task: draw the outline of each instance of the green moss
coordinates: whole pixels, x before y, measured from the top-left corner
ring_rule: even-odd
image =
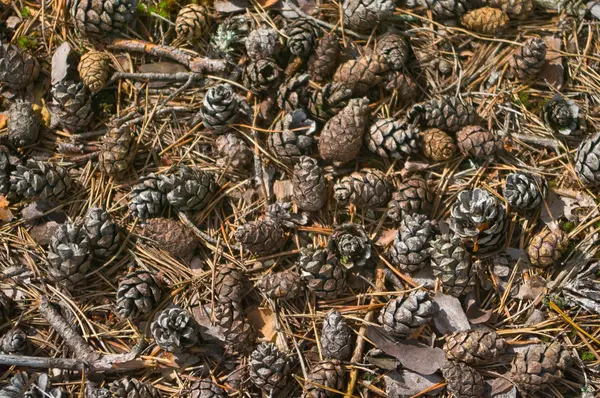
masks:
[[[29,7],[24,7],[20,12],[22,18],[28,18],[32,16],[32,13]]]
[[[584,361],[595,361],[596,359],[595,355],[591,352],[586,351],[586,352],[581,353],[581,359]]]
[[[567,233],[573,231],[575,227],[575,225],[573,222],[569,221],[565,221],[565,222],[560,223],[560,228]]]
[[[22,36],[17,39],[17,45],[20,49],[25,50],[36,49],[38,46],[38,41],[34,39],[26,36]]]
[[[565,301],[561,296],[554,294],[548,294],[550,295],[545,295],[542,300],[542,304],[547,307],[549,307],[549,303],[553,301],[559,309],[564,310],[566,306],[566,302]]]
[[[138,2],[136,9],[136,13],[146,15],[144,14],[148,14],[148,8],[145,4],[139,3]]]

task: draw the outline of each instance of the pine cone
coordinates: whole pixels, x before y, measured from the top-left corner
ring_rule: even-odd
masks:
[[[214,283],[215,287],[215,296],[218,301],[229,302],[241,302],[243,296],[245,292],[244,288],[245,278],[244,273],[232,264],[227,264],[223,265],[220,265],[218,270],[215,275]]]
[[[16,90],[23,89],[39,75],[39,65],[36,59],[32,56],[23,52],[17,47],[13,45],[3,43],[0,39],[0,85]]]
[[[460,150],[464,155],[483,160],[488,159],[492,157],[503,149],[502,142],[496,138],[494,134],[479,126],[468,126],[461,129],[456,135],[457,145]]]
[[[323,356],[328,359],[347,360],[352,353],[352,331],[339,311],[335,310],[330,310],[325,316],[320,339],[322,352]]]
[[[204,6],[197,4],[188,4],[179,11],[175,24],[175,31],[178,37],[190,40],[199,39],[207,33],[210,25],[210,16],[208,10]]]
[[[476,32],[490,35],[495,34],[504,29],[509,24],[509,17],[505,12],[499,9],[490,7],[483,7],[468,12],[461,17],[461,24],[467,28]]]
[[[436,303],[430,299],[426,292],[421,290],[415,290],[406,297],[400,297],[390,300],[383,308],[379,316],[379,323],[381,323],[385,331],[397,335],[408,335],[418,328],[431,322],[433,315],[438,311],[438,307]]]
[[[419,122],[424,126],[430,128],[437,128],[450,133],[458,132],[462,127],[476,124],[478,117],[476,110],[472,105],[465,104],[459,99],[454,97],[444,96],[440,100],[433,99],[427,102],[415,105],[409,112],[409,123],[414,120]]]
[[[52,87],[51,92],[53,101],[50,105],[50,110],[62,128],[73,133],[78,133],[84,130],[90,123],[94,115],[92,108],[91,96],[89,90],[83,83],[79,83],[66,81],[61,81]]]
[[[345,371],[338,360],[326,360],[318,363],[311,371],[308,376],[308,379],[304,386],[305,390],[303,394],[302,398],[326,398],[338,396],[345,390]],[[323,386],[328,388],[327,390],[319,386]]]
[[[476,330],[458,331],[446,336],[445,337],[445,343],[443,349],[446,353],[446,358],[451,361],[458,361],[470,365],[476,365],[488,361],[496,360],[504,351],[506,347],[506,341],[498,337],[495,331],[491,330],[475,329]]]
[[[245,312],[241,304],[234,301],[222,301],[217,302],[214,308],[214,318],[217,324],[222,330],[225,337],[225,343],[234,350],[242,352],[248,351],[254,341],[254,330],[251,324],[246,321]]]
[[[600,133],[596,133],[589,136],[581,142],[577,150],[574,161],[575,161],[575,171],[584,184],[588,186],[595,186],[600,185]]]
[[[424,130],[423,135],[423,154],[428,158],[436,162],[441,162],[446,161],[454,157],[457,150],[457,148],[451,136],[440,130],[435,128]]]
[[[281,45],[279,41],[279,36],[277,31],[272,28],[260,28],[250,32],[245,42],[246,50],[248,57],[252,60],[267,59],[276,55],[280,50]]]
[[[452,296],[459,297],[472,291],[476,283],[476,276],[471,264],[471,256],[461,239],[457,236],[450,233],[439,235],[437,239],[431,241],[431,266],[435,277],[439,278],[442,283],[444,291]]]
[[[362,31],[371,30],[379,23],[383,22],[391,18],[394,8],[394,3],[390,0],[349,0],[342,3],[343,11],[343,22],[344,26],[350,29],[358,30]]]
[[[137,0],[105,0],[101,1],[79,0],[72,0],[68,3],[71,15],[79,32],[84,35],[97,38],[102,38],[112,34],[126,31],[127,27],[133,20],[137,5]]]
[[[139,183],[133,186],[129,198],[129,209],[132,216],[144,219],[159,216],[168,203],[166,194],[167,184],[162,178],[152,173],[139,178]]]
[[[105,53],[92,50],[92,51],[85,53],[81,58],[78,65],[78,72],[83,83],[88,87],[91,92],[95,93],[101,90],[105,85],[109,78],[110,58]]]
[[[318,211],[324,207],[327,203],[328,195],[328,183],[323,171],[319,166],[316,160],[307,156],[301,156],[294,167],[294,173],[292,177],[293,191],[293,201],[297,204],[298,208],[304,211]]]
[[[249,222],[238,227],[234,235],[237,242],[241,243],[245,250],[255,254],[266,254],[275,252],[282,248],[285,243],[285,233],[281,225],[274,218],[266,217],[263,219]]]
[[[70,188],[72,184],[71,178],[69,176],[67,170],[55,164],[29,159],[25,165],[17,165],[16,170],[11,173],[10,181],[11,191],[26,198],[37,198],[45,200],[57,200],[62,198]]]
[[[363,136],[365,132],[368,114],[368,100],[364,99],[353,99],[348,102],[348,105],[326,123],[321,133],[318,143],[319,154],[324,160],[333,161],[344,163],[354,160],[360,151]]]
[[[129,126],[124,125],[122,126],[111,126],[107,133],[103,136],[101,149],[99,156],[99,164],[101,169],[109,175],[116,176],[121,176],[130,168],[134,161],[137,151],[137,143],[132,134]]]
[[[11,188],[10,185],[10,177],[9,170],[10,164],[8,154],[1,146],[0,149],[0,195],[5,196],[8,194]]]
[[[222,166],[228,165],[236,169],[243,169],[249,166],[253,160],[253,153],[244,140],[232,132],[227,134],[219,135],[215,140],[215,151],[218,157],[217,161],[217,165]]]
[[[404,69],[404,66],[410,54],[410,47],[408,41],[403,37],[395,33],[387,33],[377,38],[377,42],[375,49],[376,54],[384,56],[383,57],[391,70],[400,71]]]
[[[194,234],[185,227],[177,220],[162,218],[148,219],[144,225],[140,235],[145,238],[149,239],[150,243],[170,254],[171,256],[183,259],[188,259],[193,255],[194,251],[198,245],[198,241]]]
[[[418,153],[420,146],[419,130],[413,125],[409,124],[406,120],[388,118],[386,119],[379,119],[370,127],[368,132],[365,136],[365,143],[370,151],[382,157],[388,158],[403,159],[413,154]]]
[[[450,224],[450,228],[463,239],[467,240],[467,246],[473,245],[475,251],[481,252],[485,252],[495,248],[504,240],[504,232],[506,215],[506,211],[503,205],[491,194],[487,191],[476,187],[474,190],[465,190],[459,193],[456,201],[451,209]]]
[[[198,333],[198,327],[196,322],[189,312],[180,308],[175,307],[166,309],[157,314],[157,316],[151,325],[151,332],[158,346],[164,350],[174,353],[182,352],[186,349],[193,346],[199,342]]]
[[[309,19],[300,17],[294,20],[286,26],[284,32],[287,37],[287,47],[292,54],[302,57],[308,56],[313,50],[319,35],[320,34],[318,26]]]
[[[521,80],[528,80],[536,78],[541,71],[545,63],[547,47],[545,41],[541,38],[532,38],[525,41],[523,45],[515,50],[510,60],[510,64],[514,77]]]
[[[66,223],[58,226],[51,239],[48,249],[47,255],[49,263],[49,276],[54,280],[70,288],[84,281],[86,274],[90,271],[91,254],[90,241],[84,229],[79,224]]]
[[[541,207],[547,195],[547,181],[542,175],[533,175],[521,172],[517,172],[507,176],[503,194],[507,202],[512,208],[523,211],[529,211],[536,210]]]
[[[289,300],[297,298],[301,296],[303,292],[303,287],[301,283],[300,277],[298,273],[288,270],[287,271],[275,273],[271,273],[264,276],[258,282],[257,286],[260,291],[267,296],[273,299]]]
[[[26,373],[22,372],[21,373],[17,373],[12,376],[9,384],[0,390],[0,397],[5,398],[66,398],[67,395],[63,388],[53,388],[52,384],[47,373],[42,373],[37,376],[29,377]]]
[[[210,379],[204,379],[194,382],[190,387],[189,392],[187,396],[190,398],[227,398],[227,393],[221,387],[216,384]]]
[[[0,321],[3,324],[8,322],[14,314],[15,312],[16,303],[12,299],[2,292],[0,292]]]
[[[105,388],[98,388],[88,385],[86,385],[85,390],[85,398],[109,398],[113,397],[109,389]]]
[[[397,235],[394,240],[390,253],[390,261],[401,269],[406,272],[414,273],[425,267],[429,262],[430,251],[429,242],[433,238],[434,234],[433,226],[428,217],[422,214],[407,214],[403,216]]]
[[[0,349],[4,354],[11,355],[27,355],[29,350],[29,340],[27,334],[20,329],[12,329],[7,331],[5,335],[0,339]]]
[[[276,124],[273,132],[268,134],[268,146],[270,151],[274,153],[276,157],[284,163],[290,165],[297,163],[302,156],[309,154],[314,141],[313,135],[315,134],[317,125],[315,121],[308,118],[307,114],[301,108],[292,113],[288,113],[280,120]]]
[[[229,129],[237,120],[239,116],[239,102],[232,86],[227,83],[221,83],[209,89],[203,99],[203,106],[199,113],[206,128],[213,129],[219,132]]]
[[[319,83],[323,82],[332,76],[337,67],[340,56],[340,49],[339,37],[334,33],[330,32],[325,34],[320,40],[314,52],[311,56],[308,62],[308,72],[312,80]]]
[[[150,313],[157,307],[162,298],[161,286],[156,278],[152,273],[142,270],[138,270],[128,274],[120,281],[118,286],[116,304],[118,313],[121,317],[134,319]]]
[[[243,81],[244,85],[259,94],[264,94],[278,86],[283,75],[282,71],[272,59],[259,59],[254,61],[250,61],[245,67]]]
[[[8,138],[13,145],[17,147],[23,147],[31,145],[37,141],[40,127],[40,123],[39,119],[33,110],[30,102],[21,100],[17,100],[14,104],[10,106],[8,113],[7,130]]]
[[[314,249],[311,245],[302,249],[298,263],[302,270],[301,275],[309,290],[313,292],[317,298],[330,299],[336,298],[346,287],[346,274],[344,268],[327,260],[328,252],[324,249]]]
[[[374,56],[364,56],[354,60],[350,60],[339,66],[335,73],[333,78],[334,82],[342,82],[348,85],[352,90],[355,97],[366,95],[370,89],[378,85],[383,81],[383,77],[388,68],[387,62],[381,55]]]
[[[324,120],[328,120],[338,114],[343,109],[346,107],[353,96],[352,88],[344,82],[327,83],[321,90],[315,90],[309,101],[309,108],[312,115],[318,119]]]
[[[505,12],[512,19],[518,19],[523,20],[527,19],[534,9],[535,5],[533,0],[485,0],[484,2],[491,7],[498,8]]]
[[[397,94],[397,101],[404,104],[413,102],[418,96],[419,92],[419,88],[413,78],[407,73],[391,70],[384,75],[385,83],[385,88],[388,92]]]
[[[284,111],[291,113],[300,108],[304,109],[308,105],[309,95],[308,91],[309,75],[307,74],[303,74],[301,75],[295,75],[290,77],[279,87],[277,99],[278,105]]]
[[[160,398],[161,396],[160,392],[153,385],[139,381],[138,379],[128,377],[117,380],[110,383],[109,387],[112,397],[119,398]]]
[[[329,253],[334,255],[341,265],[349,269],[356,267],[363,267],[371,257],[371,240],[362,226],[358,224],[350,223],[346,223],[336,227],[329,239],[328,248]]]
[[[515,383],[519,391],[523,393],[540,391],[561,377],[571,361],[570,355],[561,345],[557,340],[550,345],[541,344],[528,347],[525,351],[518,353],[512,365],[509,375],[510,380]]]
[[[89,239],[94,257],[99,258],[110,258],[117,252],[121,244],[121,238],[118,226],[114,221],[111,216],[104,208],[95,207],[89,209],[84,219],[83,226]]]
[[[542,118],[548,127],[557,132],[563,135],[569,135],[579,128],[579,108],[573,101],[558,94],[556,94],[553,98],[544,103],[542,110]]]
[[[413,175],[404,180],[399,186],[397,191],[392,194],[392,199],[388,205],[388,217],[396,222],[400,221],[403,215],[412,214],[429,214],[433,201],[433,196],[428,184],[420,175]]]
[[[545,228],[533,237],[527,249],[527,253],[531,264],[535,266],[544,268],[553,264],[561,258],[565,249],[567,248],[569,242],[567,236],[563,231],[558,229],[554,230],[550,230],[549,228]]]
[[[182,211],[196,211],[203,210],[208,204],[213,197],[217,189],[213,176],[211,173],[195,168],[190,168],[184,165],[180,165],[175,173],[165,178],[167,182],[167,201],[175,208]]]
[[[250,373],[251,379],[255,386],[264,391],[270,392],[279,390],[285,387],[290,371],[290,361],[287,355],[278,350],[274,344],[263,342],[252,352],[250,360]]]
[[[456,19],[465,14],[471,7],[471,1],[467,0],[417,0],[417,4],[421,5],[431,10],[434,18],[439,20]]]
[[[347,176],[343,177],[334,185],[334,198],[342,205],[346,205],[353,204],[360,208],[375,208],[385,206],[390,199],[391,195],[392,187],[388,177],[382,171],[375,169],[364,169]]]
[[[460,398],[479,398],[484,396],[485,384],[482,376],[473,368],[465,364],[459,362],[447,361],[442,368],[442,373],[447,383],[446,388],[456,396]]]

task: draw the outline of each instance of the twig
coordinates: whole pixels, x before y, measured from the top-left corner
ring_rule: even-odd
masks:
[[[169,58],[186,66],[193,72],[198,73],[220,73],[225,71],[228,63],[224,60],[195,57],[182,51],[174,47],[164,45],[160,45],[138,40],[120,39],[115,39],[108,47],[112,49],[136,52],[142,52],[153,56]]]
[[[124,80],[122,79],[141,81],[155,81],[178,82],[186,82],[191,79],[200,79],[200,75],[196,73],[190,72],[164,73],[137,73],[115,72],[107,85],[111,84],[118,80]]]
[[[28,356],[21,356],[0,354],[0,365],[16,366],[20,367],[54,369],[63,369],[77,371],[83,370],[87,367],[86,362],[78,359],[56,358],[52,358]]]
[[[187,81],[179,88],[172,93],[163,101],[162,105],[164,106],[170,101],[182,92],[189,88],[200,76],[199,74],[191,73]]]
[[[232,250],[239,251],[241,250],[241,247],[235,244],[228,244],[226,243],[211,237],[211,236],[197,228],[188,216],[188,215],[183,212],[178,213],[183,222],[199,237],[210,243],[215,246],[221,246],[226,249],[231,248]]]
[[[533,137],[515,133],[512,133],[508,136],[517,139],[526,143],[538,145],[551,148],[555,150],[559,155],[560,153],[559,146],[559,142],[554,139],[548,139]]]

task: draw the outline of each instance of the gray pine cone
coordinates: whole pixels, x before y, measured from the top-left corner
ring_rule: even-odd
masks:
[[[317,298],[330,299],[336,298],[346,287],[346,275],[345,268],[333,262],[328,261],[328,253],[326,249],[315,249],[310,245],[300,251],[301,252],[298,263],[302,270],[301,275],[309,290],[313,292]]]
[[[13,355],[26,355],[29,350],[29,341],[28,337],[26,333],[20,329],[11,329],[1,338],[0,343],[0,349],[4,354]]]
[[[390,18],[394,10],[394,3],[390,0],[348,0],[343,2],[343,22],[345,27],[356,30],[364,31],[373,29],[378,23],[384,22]]]
[[[214,311],[214,317],[216,324],[220,327],[225,338],[226,345],[240,353],[249,351],[254,342],[254,330],[252,326],[246,319],[246,315],[242,305],[239,302],[222,300],[215,304]]]
[[[305,391],[301,398],[332,398],[344,391],[345,384],[345,371],[338,360],[328,360],[320,362],[314,367],[309,374],[307,382],[304,387]],[[326,389],[320,386],[326,387]]]
[[[58,226],[51,239],[48,249],[47,255],[49,263],[49,276],[54,280],[65,285],[70,288],[84,281],[86,274],[90,271],[91,255],[91,247],[89,239],[85,230],[80,224],[67,223]]]
[[[83,83],[79,82],[61,81],[52,87],[51,93],[53,101],[50,105],[50,110],[62,128],[73,133],[78,133],[83,131],[90,123],[94,115],[92,108],[91,96],[88,88]]]
[[[100,258],[112,257],[117,251],[121,244],[121,237],[118,226],[114,221],[109,213],[104,208],[96,207],[89,209],[84,219],[84,228],[88,236],[92,250],[93,256]]]
[[[539,209],[542,205],[547,195],[547,181],[542,175],[533,175],[522,172],[516,172],[507,176],[503,194],[508,204],[514,209],[522,211],[533,211]]]
[[[377,43],[375,49],[377,53],[383,56],[392,70],[399,71],[403,70],[406,62],[410,54],[410,48],[409,44],[405,38],[395,33],[388,33],[381,36],[377,37]]]
[[[417,0],[416,3],[430,9],[435,18],[441,20],[452,19],[456,19],[464,15],[467,11],[471,9],[471,0]]]
[[[432,224],[428,217],[422,214],[404,215],[390,251],[390,261],[401,269],[406,272],[414,273],[422,269],[428,264],[431,250],[429,246],[429,242],[434,236],[434,229]]]
[[[11,191],[16,194],[28,198],[37,198],[47,200],[57,200],[62,199],[71,186],[72,181],[68,174],[67,170],[56,164],[28,159],[26,165],[17,165],[16,169],[11,174],[10,181]]]
[[[403,159],[411,155],[418,153],[420,149],[420,140],[419,129],[405,120],[388,118],[378,120],[370,127],[368,132],[365,136],[365,143],[370,151],[380,156],[387,158]]]
[[[63,388],[58,388],[52,387],[52,384],[47,373],[42,373],[35,377],[30,377],[24,372],[20,372],[12,376],[8,385],[4,387],[0,390],[0,398],[67,398],[67,394]]]
[[[328,250],[330,254],[334,255],[339,263],[348,269],[365,266],[367,262],[371,257],[372,252],[371,241],[365,230],[361,225],[352,223],[345,223],[335,228],[328,242]]]
[[[105,388],[97,388],[88,384],[85,389],[85,398],[110,398],[113,396],[112,395],[109,389]]]
[[[167,182],[167,201],[175,208],[182,211],[198,211],[204,209],[213,197],[217,189],[213,175],[211,173],[195,168],[190,168],[181,164],[175,173],[169,176],[163,176],[163,180]]]
[[[491,250],[497,247],[504,238],[504,232],[506,215],[506,211],[503,205],[491,194],[487,191],[479,188],[472,190],[466,190],[459,193],[456,201],[451,208],[450,227],[454,232],[467,241],[467,246],[473,246],[475,251],[484,252]]]
[[[33,110],[30,102],[21,100],[17,100],[9,109],[8,114],[7,128],[8,138],[14,146],[23,147],[34,144],[37,140],[40,127],[40,122]]]
[[[347,106],[350,99],[352,99],[353,95],[352,87],[343,82],[334,82],[326,84],[321,90],[315,90],[309,100],[309,109],[313,117],[322,120],[328,120],[334,116]]]
[[[339,311],[335,310],[330,310],[325,317],[322,329],[320,342],[323,356],[326,358],[331,358],[341,360],[348,360],[352,352],[352,331]]]
[[[408,335],[417,328],[431,322],[433,315],[438,311],[438,307],[436,303],[430,299],[426,292],[421,290],[415,290],[407,297],[399,297],[391,300],[385,305],[380,314],[379,321],[385,331],[397,335]]]
[[[118,314],[124,318],[136,318],[148,314],[157,307],[162,297],[162,293],[160,285],[157,279],[152,273],[142,270],[138,270],[128,274],[125,278],[120,281],[117,291],[116,305]]]
[[[503,353],[506,347],[506,341],[498,337],[494,330],[476,329],[474,330],[458,331],[446,336],[443,348],[446,354],[448,360],[460,361],[469,365],[475,365],[483,362],[497,360],[499,356]]]
[[[307,156],[301,156],[294,167],[294,173],[292,177],[293,191],[293,200],[302,211],[318,211],[324,207],[327,203],[328,193],[328,182],[324,175],[322,168],[318,165],[317,160]]]
[[[7,43],[3,43],[0,39],[0,85],[16,90],[23,89],[39,75],[39,65],[36,59],[29,54],[23,52],[16,46]]]
[[[280,50],[281,46],[278,33],[274,28],[260,28],[250,32],[245,42],[246,50],[247,54],[250,59],[255,60],[270,58],[277,54]]]
[[[600,133],[595,133],[582,141],[577,150],[574,161],[575,161],[575,171],[579,177],[586,186],[595,186],[600,185]]]
[[[263,342],[252,352],[250,360],[250,373],[251,379],[255,386],[264,391],[270,392],[279,390],[285,387],[290,371],[290,361],[287,355],[276,348],[275,344]]]
[[[542,114],[542,118],[549,128],[563,135],[569,135],[579,128],[579,107],[571,99],[564,97],[557,93],[553,98],[544,103],[541,113]]]
[[[129,197],[129,209],[132,216],[144,219],[160,216],[167,204],[167,183],[161,178],[152,173],[151,174],[141,177],[138,183],[133,186]]]
[[[298,162],[301,156],[309,154],[314,141],[313,135],[316,133],[316,122],[308,118],[307,114],[301,108],[291,113],[286,114],[275,126],[275,131],[268,134],[268,147],[276,156],[280,160],[286,164],[294,164]]]
[[[342,205],[353,204],[360,208],[367,208],[371,209],[383,206],[385,206],[390,199],[392,191],[392,186],[388,177],[382,171],[375,169],[364,169],[360,171],[352,173],[351,175],[342,177],[334,186],[334,198]]]
[[[68,3],[71,15],[79,32],[84,35],[96,38],[103,38],[112,34],[126,31],[128,25],[132,22],[137,6],[137,0],[104,0],[100,1],[82,0],[72,0]]]
[[[388,216],[392,221],[399,222],[404,214],[429,214],[433,201],[433,195],[427,182],[424,178],[418,175],[414,175],[407,178],[398,186],[398,190],[392,194],[392,199],[388,205]]]
[[[437,239],[431,241],[431,265],[434,276],[440,279],[442,283],[444,291],[452,296],[459,297],[472,291],[476,283],[476,276],[472,267],[471,256],[461,239],[457,236],[450,233],[440,234]]]
[[[277,87],[279,84],[283,76],[283,72],[273,60],[269,59],[259,59],[257,60],[251,60],[246,66],[244,70],[243,82],[246,87],[254,91],[258,94],[264,94]]]
[[[218,156],[217,165],[222,166],[228,165],[236,169],[243,169],[249,166],[253,161],[253,153],[244,140],[234,133],[225,133],[227,134],[219,135],[215,140],[215,151]]]
[[[176,307],[166,309],[159,313],[151,325],[151,332],[156,342],[160,348],[173,353],[177,353],[197,344],[199,340],[198,333],[198,326],[192,315],[187,310]]]
[[[239,102],[232,86],[227,83],[221,83],[209,89],[203,99],[203,105],[200,114],[203,123],[206,128],[213,129],[220,132],[229,129],[231,125],[235,123],[239,116]]]
[[[485,387],[483,377],[473,368],[461,362],[447,361],[442,368],[442,373],[447,383],[447,389],[456,396],[462,398],[479,398],[484,396]]]
[[[8,154],[1,146],[0,149],[0,195],[6,196],[10,190],[10,179],[9,168],[10,166]]]
[[[313,52],[318,37],[320,32],[318,26],[309,19],[300,17],[294,20],[285,27],[285,33],[288,38],[287,41],[287,46],[291,53],[298,56],[303,57],[307,56]]]
[[[193,383],[190,387],[189,392],[189,398],[227,398],[227,393],[221,387],[216,384],[210,379],[203,379]]]
[[[443,96],[439,100],[433,99],[425,103],[417,104],[409,111],[408,117],[410,124],[414,121],[419,122],[422,126],[430,128],[437,128],[449,133],[457,132],[463,127],[471,125],[475,125],[479,117],[475,109],[472,105],[464,103],[459,98],[447,96]]]
[[[160,392],[153,385],[141,381],[135,378],[126,377],[121,379],[114,381],[109,384],[109,389],[113,398],[160,398],[161,396]]]
[[[303,74],[299,75],[295,75],[288,78],[279,88],[277,98],[278,106],[283,110],[289,113],[291,113],[301,108],[303,109],[307,106],[309,98],[308,85],[310,78],[308,74]]]

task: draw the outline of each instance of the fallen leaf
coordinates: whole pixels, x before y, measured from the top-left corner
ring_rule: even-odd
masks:
[[[427,169],[429,167],[429,163],[424,161],[417,161],[407,160],[404,165],[404,169],[409,172],[420,171]]]
[[[438,292],[433,298],[439,307],[439,311],[435,314],[433,319],[436,327],[440,333],[445,334],[451,333],[457,331],[462,331],[471,329],[468,319],[458,299],[452,296],[443,294]]]
[[[52,85],[54,85],[63,80],[67,75],[69,69],[69,65],[68,58],[72,50],[71,46],[68,42],[64,42],[56,49],[52,57],[51,81]]]
[[[425,390],[442,381],[442,378],[438,375],[434,374],[426,376],[406,370],[404,370],[397,372],[391,372],[383,376],[386,384],[386,393],[389,398],[397,398],[419,394],[421,391]],[[431,391],[432,393],[438,389]]]
[[[540,215],[540,219],[547,225],[549,225],[553,223],[564,215],[565,204],[561,197],[553,191],[549,191],[546,201],[546,205],[542,206],[542,210]]]
[[[258,2],[264,9],[269,8],[275,5],[281,1],[279,0],[258,0]]]
[[[413,280],[417,285],[421,285],[425,288],[430,289],[434,288],[436,279],[433,274],[433,270],[429,264],[411,276]]]
[[[59,226],[58,222],[50,221],[43,224],[32,227],[29,233],[31,237],[37,244],[41,246],[45,246],[49,244],[51,237]]]
[[[38,219],[44,216],[44,214],[51,210],[54,206],[54,204],[48,201],[43,200],[39,200],[29,204],[22,209],[21,214],[24,220],[30,221]]]
[[[560,52],[562,49],[562,41],[560,38],[552,36],[547,36],[543,38],[547,44],[546,61],[540,73],[540,77],[541,81],[545,81],[550,86],[558,90],[562,88],[564,81],[565,69],[564,71],[563,60]]]
[[[271,341],[276,333],[276,318],[274,312],[268,308],[258,308],[247,313],[247,317],[248,321],[254,328],[258,337],[267,341]]]
[[[368,339],[372,341],[376,347],[399,360],[403,367],[424,375],[429,375],[434,373],[441,368],[446,359],[443,349],[429,347],[421,344],[416,341],[406,340],[397,340],[385,332],[380,327],[372,326],[368,326],[367,331]]]
[[[396,370],[401,363],[398,360],[387,355],[380,349],[374,348],[369,351],[365,356],[365,361],[385,370]]]
[[[490,396],[496,398],[504,397],[502,398],[516,397],[516,389],[514,385],[508,380],[502,377],[499,377],[490,382],[486,382],[490,385]]]
[[[289,180],[276,180],[273,185],[273,192],[277,200],[283,202],[290,202],[293,194],[293,183]]]
[[[9,203],[4,196],[0,196],[0,221],[7,222],[8,222],[12,221],[14,217],[13,216],[12,212],[8,208]]]
[[[586,5],[590,12],[595,18],[600,19],[600,2],[596,1],[590,1],[586,3]]]
[[[398,232],[396,229],[391,229],[393,230],[388,230],[383,232],[380,236],[375,243],[379,246],[385,247],[392,243],[394,240]]]
[[[215,0],[214,5],[216,11],[224,13],[231,13],[241,11],[249,7],[251,3],[247,0]]]
[[[14,16],[10,16],[12,17],[8,17],[6,21],[6,27],[13,30],[17,28],[17,27],[22,21],[22,19],[18,17]]]
[[[492,317],[494,313],[493,310],[483,310],[481,309],[477,300],[475,292],[471,292],[467,295],[466,314],[470,324],[480,324],[488,322]]]
[[[515,298],[522,299],[530,299],[532,300],[538,297],[539,295],[544,293],[546,289],[546,280],[542,277],[538,275],[533,275],[521,285],[518,293]]]
[[[207,340],[217,340],[223,342],[225,341],[225,337],[220,327],[213,325],[212,323],[210,314],[212,313],[210,306],[206,306],[202,307],[198,306],[192,307],[192,314],[194,318],[200,327],[200,332],[203,338]]]
[[[0,113],[0,129],[2,129],[6,127],[8,118],[6,114],[4,113]]]

